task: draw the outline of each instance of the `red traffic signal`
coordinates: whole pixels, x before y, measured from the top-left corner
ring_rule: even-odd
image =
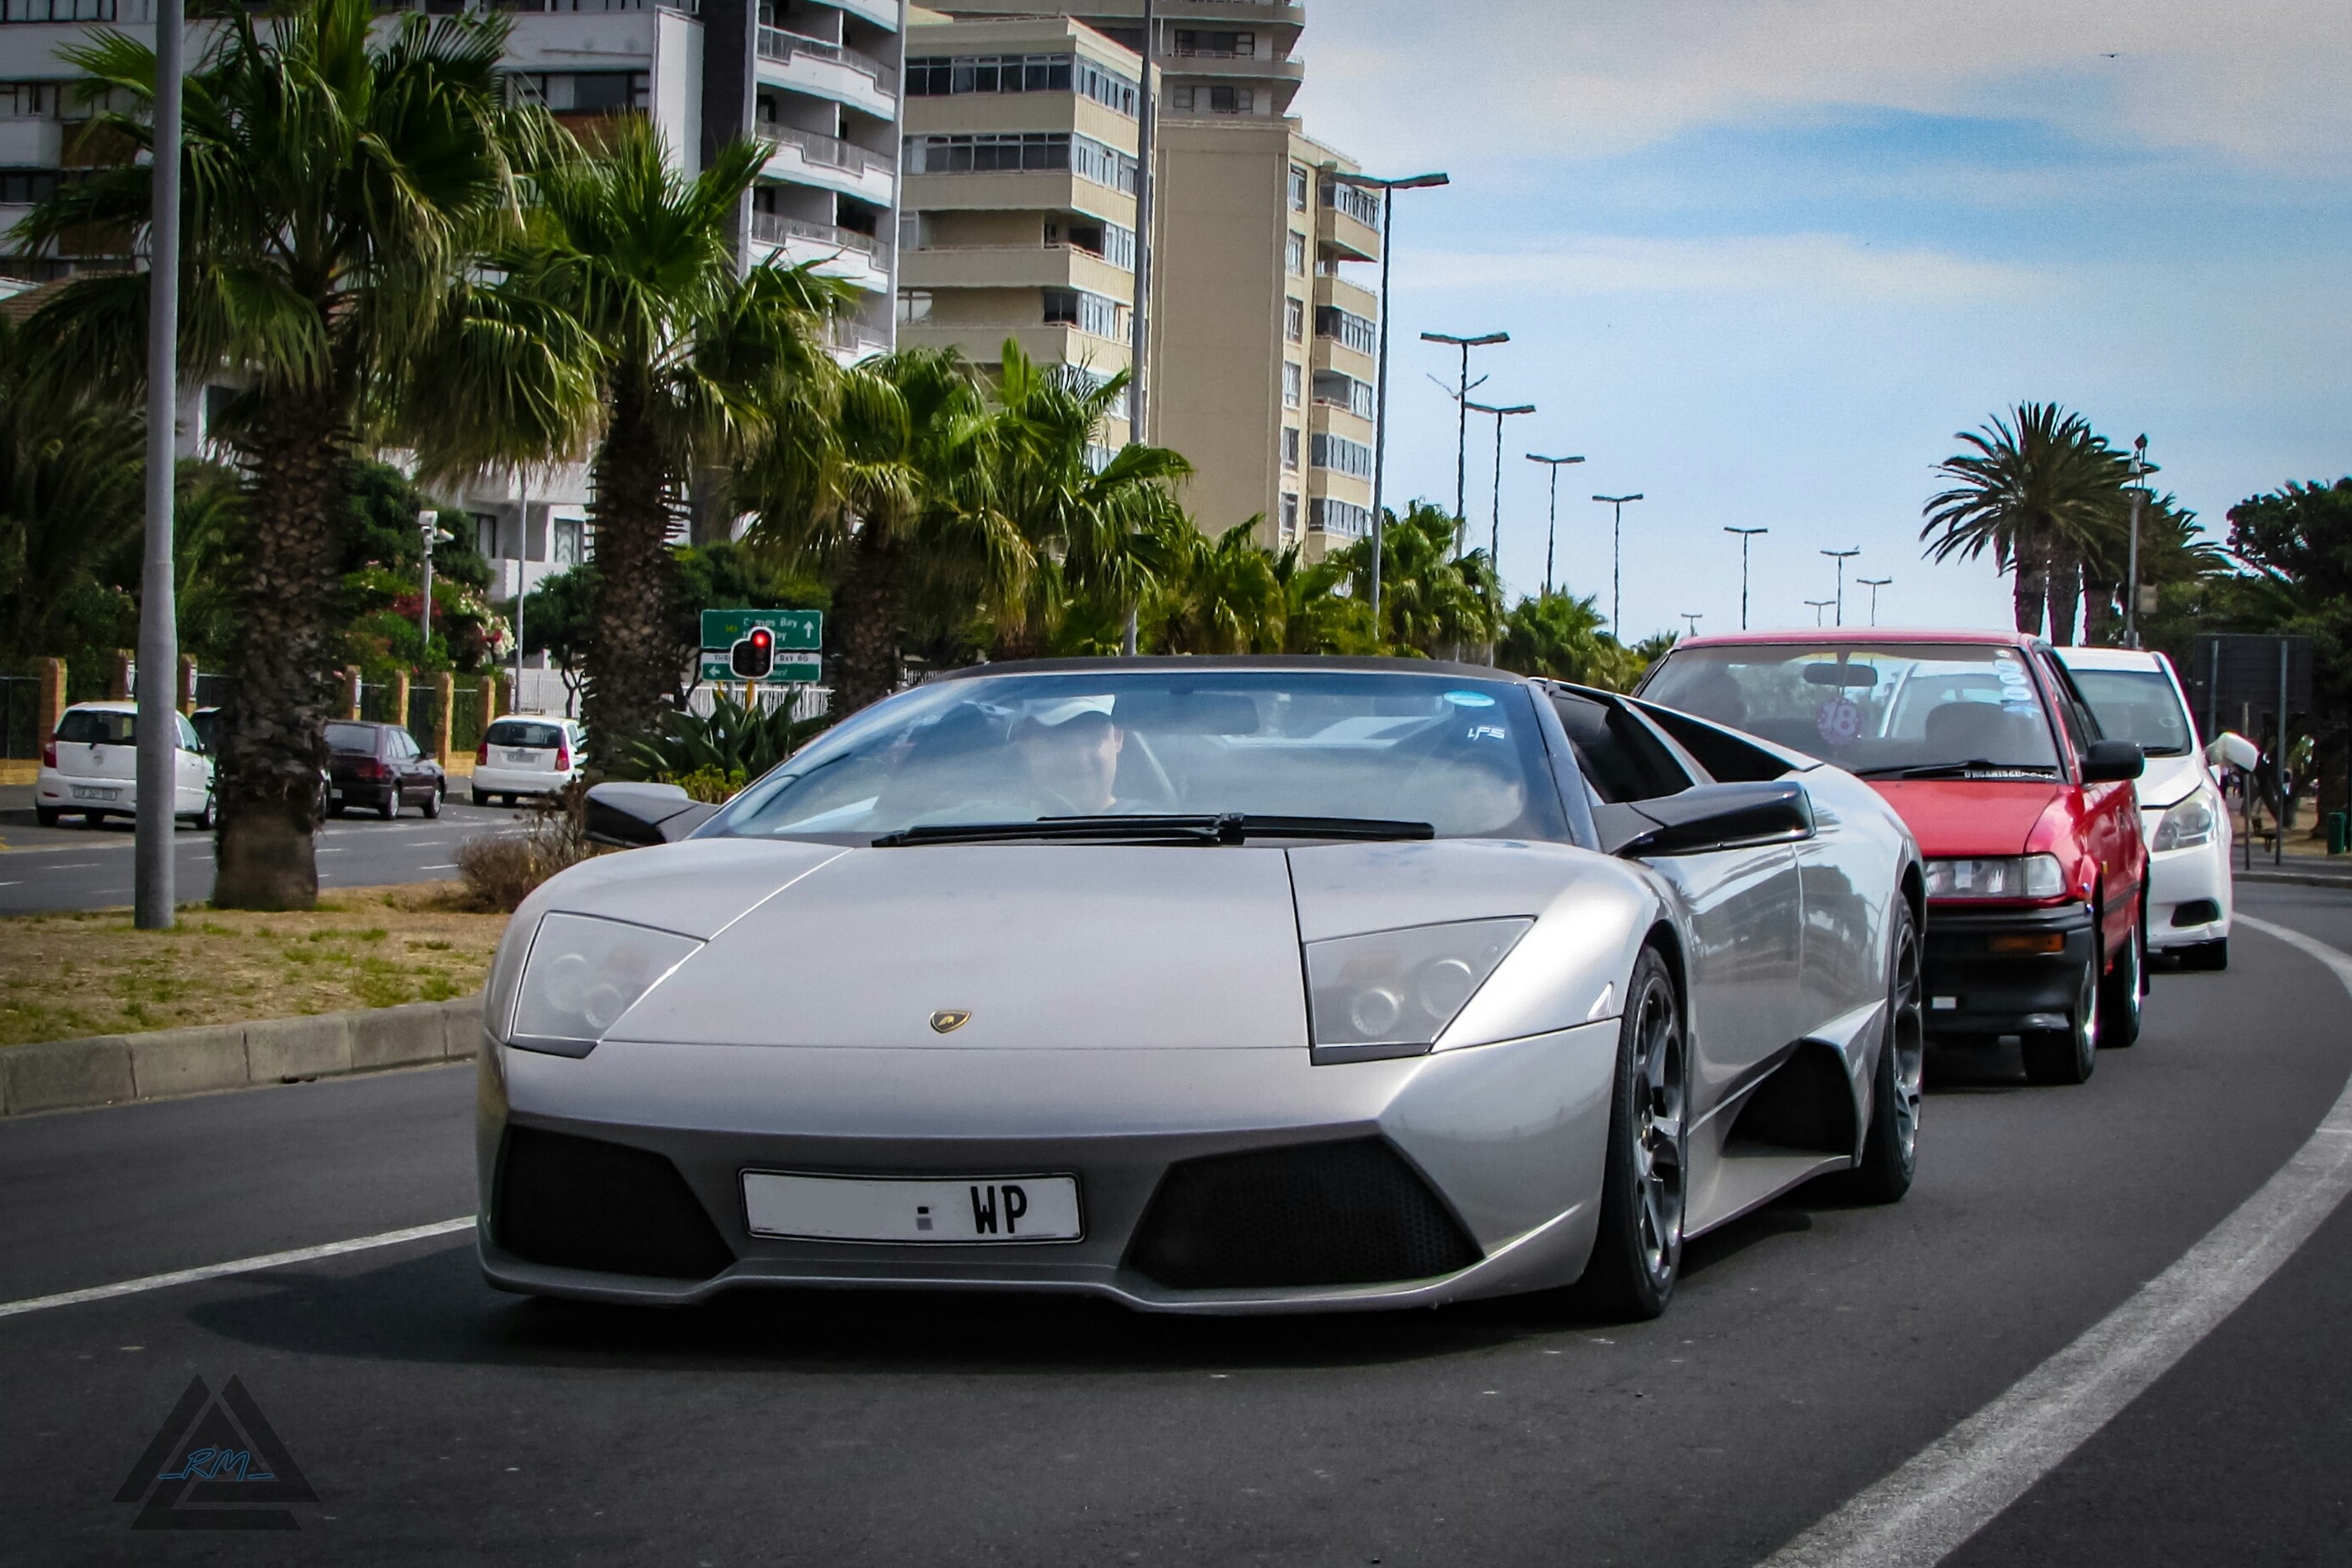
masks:
[[[760,679],[770,676],[774,665],[775,639],[772,629],[758,626],[731,647],[730,667],[735,677],[749,679]]]

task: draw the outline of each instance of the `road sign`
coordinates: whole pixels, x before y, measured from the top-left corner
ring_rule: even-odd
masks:
[[[804,653],[779,654],[770,672],[758,682],[763,685],[799,684],[823,684],[822,660],[819,655]],[[699,679],[722,687],[740,684],[742,679],[733,673],[730,650],[704,651],[699,659]]]
[[[2277,711],[2284,693],[2290,719],[2313,710],[2313,646],[2308,637],[2255,634],[2204,634],[2194,638],[2186,667],[2179,671],[2198,718],[2204,721],[2208,739],[2223,730],[2241,730],[2266,746],[2275,738]]]
[[[815,652],[823,647],[823,612],[809,610],[731,609],[706,609],[701,612],[701,647],[706,650],[729,650],[754,627],[764,626],[775,633],[778,652]]]

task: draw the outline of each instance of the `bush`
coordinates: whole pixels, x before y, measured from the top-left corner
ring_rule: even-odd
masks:
[[[512,912],[530,893],[558,873],[588,858],[595,850],[585,837],[583,823],[584,788],[577,784],[546,801],[522,835],[478,837],[459,847],[457,866],[472,900],[501,912]]]
[[[795,722],[787,705],[764,713],[721,692],[714,694],[713,712],[706,719],[683,710],[671,710],[663,716],[661,734],[633,742],[623,759],[626,769],[639,778],[683,785],[698,799],[719,800],[782,763],[830,721],[823,717]],[[707,794],[731,780],[731,787],[718,795]]]

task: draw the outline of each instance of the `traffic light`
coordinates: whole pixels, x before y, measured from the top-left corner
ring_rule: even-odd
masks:
[[[774,667],[775,636],[772,629],[759,626],[733,644],[730,657],[732,672],[736,677],[747,679],[767,679]]]

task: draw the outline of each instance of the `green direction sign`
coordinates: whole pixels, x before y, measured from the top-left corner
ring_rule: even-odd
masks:
[[[707,609],[701,612],[701,647],[706,650],[728,650],[757,626],[764,626],[774,632],[779,655],[790,651],[815,652],[823,647],[823,612],[806,610]]]
[[[817,654],[779,654],[769,675],[760,684],[822,684],[822,659]],[[705,651],[700,659],[700,679],[723,686],[739,683],[742,679],[733,673],[729,654]]]

